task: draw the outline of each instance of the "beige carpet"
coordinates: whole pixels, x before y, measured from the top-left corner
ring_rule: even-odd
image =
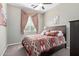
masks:
[[[8,46],[7,50],[5,51],[4,56],[27,56],[27,55],[26,51],[21,44],[18,44],[14,45]],[[70,53],[69,49],[64,48],[60,50],[53,54],[51,55],[54,56],[69,56],[70,54]]]
[[[70,56],[70,50],[68,48],[64,48],[60,50],[53,54],[51,55],[56,56]]]
[[[27,56],[26,50],[25,50],[21,44],[18,44],[14,45],[8,46],[7,50],[5,51],[4,56]]]

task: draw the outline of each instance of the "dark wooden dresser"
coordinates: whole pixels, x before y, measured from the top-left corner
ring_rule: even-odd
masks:
[[[75,20],[77,21],[70,21],[70,55],[73,56],[79,56],[79,20]]]

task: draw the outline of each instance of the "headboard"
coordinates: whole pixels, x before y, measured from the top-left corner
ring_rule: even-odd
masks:
[[[48,26],[44,29],[47,30],[61,30],[64,34],[66,38],[66,25],[61,25],[63,26]]]
[[[61,25],[63,26],[50,26],[49,28],[49,26],[44,29],[46,30],[60,30],[64,33],[65,41],[67,41],[66,36],[66,25]]]

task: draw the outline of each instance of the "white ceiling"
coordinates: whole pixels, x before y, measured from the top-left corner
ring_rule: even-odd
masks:
[[[36,10],[43,11],[44,12],[50,9],[51,8],[52,8],[58,4],[51,3],[53,4],[45,4],[45,5],[41,3],[27,3],[25,4],[21,4],[24,5],[26,7]],[[40,5],[38,7],[34,8],[30,5]],[[44,6],[46,8],[44,10],[40,7]]]
[[[27,9],[29,11],[36,11],[42,13],[43,13],[49,10],[59,4],[57,3],[48,4],[42,5],[46,8],[44,10],[41,8],[42,4],[43,3],[10,3],[8,4],[13,5],[21,8],[26,10]],[[32,4],[35,5],[40,5],[38,7],[34,8],[31,6]]]

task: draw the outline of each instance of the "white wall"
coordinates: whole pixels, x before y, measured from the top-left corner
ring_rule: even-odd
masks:
[[[46,26],[50,25],[48,26],[55,25],[61,25],[66,24],[67,26],[67,34],[68,46],[70,46],[70,25],[69,21],[74,20],[79,20],[79,4],[77,3],[68,3],[70,4],[66,3],[62,3],[64,4],[60,4],[50,10],[46,12],[44,17],[45,21],[45,26]],[[53,24],[53,17],[55,16],[59,16],[59,20],[57,20],[57,24]]]
[[[7,39],[5,38],[7,38],[6,35],[6,27],[2,26],[0,26],[0,55],[4,55],[3,54],[5,51],[7,47],[6,46]]]
[[[20,22],[21,14],[21,10],[19,8],[9,5],[7,7],[7,19],[8,17],[7,24],[7,30],[8,28],[7,33],[8,37],[7,38],[8,41],[7,42],[8,44],[12,44],[21,42],[21,38],[20,27]]]
[[[5,26],[1,26],[0,24],[0,55],[3,55],[7,47],[6,48],[7,43],[7,39],[6,32],[6,27]],[[4,12],[6,13],[6,6],[7,8],[6,4],[2,4],[3,6],[3,10],[5,10]]]

